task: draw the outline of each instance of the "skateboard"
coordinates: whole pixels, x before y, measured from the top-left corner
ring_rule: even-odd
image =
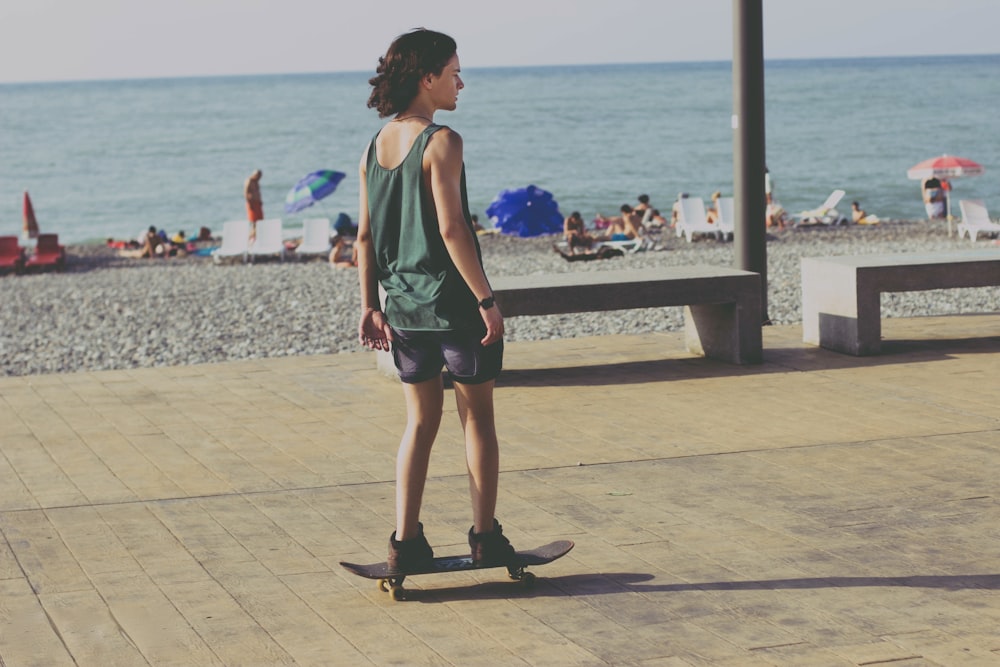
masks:
[[[401,572],[390,573],[386,562],[365,565],[340,561],[341,566],[359,576],[378,581],[379,590],[388,593],[393,601],[405,599],[405,591],[403,583],[407,576],[448,572],[455,572],[479,569],[490,569],[496,567],[506,567],[510,578],[521,583],[526,587],[532,587],[535,581],[535,575],[524,568],[549,563],[565,555],[574,547],[574,542],[569,540],[560,540],[529,550],[516,552],[517,562],[511,565],[474,566],[470,555],[459,555],[434,558],[432,564],[423,568]]]

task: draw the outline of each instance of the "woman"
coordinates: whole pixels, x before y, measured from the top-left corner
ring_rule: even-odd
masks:
[[[368,106],[377,110],[381,119],[393,116],[374,137],[360,161],[360,215],[357,241],[362,310],[359,326],[360,343],[374,350],[391,350],[402,382],[407,410],[407,424],[399,447],[396,466],[396,529],[389,539],[388,565],[395,573],[426,565],[434,556],[419,519],[430,454],[440,423],[443,406],[442,365],[448,369],[454,384],[459,416],[464,430],[473,520],[468,536],[473,561],[479,566],[514,563],[515,553],[494,515],[498,488],[499,451],[494,419],[493,390],[502,365],[504,324],[482,265],[481,254],[468,211],[462,139],[457,132],[433,122],[436,111],[456,109],[458,93],[464,88],[454,39],[441,33],[419,28],[396,38],[379,62]],[[380,308],[377,287],[380,282],[386,293],[385,311]]]
[[[714,191],[711,196],[711,206],[706,211],[706,219],[708,223],[714,223],[718,221],[719,217],[719,200],[721,197],[721,191]]]
[[[564,221],[564,238],[570,250],[570,254],[576,254],[576,248],[590,249],[596,239],[587,233],[584,222],[581,215],[578,211],[573,211]]]

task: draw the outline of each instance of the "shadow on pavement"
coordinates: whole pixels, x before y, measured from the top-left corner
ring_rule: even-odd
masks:
[[[638,573],[602,573],[547,577],[540,573],[533,588],[526,588],[518,582],[495,581],[466,586],[418,589],[407,588],[406,601],[430,603],[491,599],[527,599],[541,597],[569,597],[632,593],[665,593],[719,591],[737,591],[896,587],[938,589],[955,591],[969,589],[1000,590],[1000,574],[925,575],[890,577],[815,577],[735,581],[691,582],[655,584],[645,583],[654,580],[654,575]]]

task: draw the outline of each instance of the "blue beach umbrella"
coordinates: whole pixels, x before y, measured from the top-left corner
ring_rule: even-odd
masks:
[[[344,173],[331,170],[319,170],[311,173],[304,177],[291,189],[286,197],[284,209],[286,213],[295,213],[311,206],[318,201],[334,192],[341,181],[345,177]]]
[[[485,211],[491,219],[495,227],[505,234],[523,237],[531,237],[548,234],[560,233],[563,228],[563,218],[558,209],[558,205],[551,193],[530,184],[525,188],[501,191]]]

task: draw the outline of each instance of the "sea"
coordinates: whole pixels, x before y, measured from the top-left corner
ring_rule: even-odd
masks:
[[[226,220],[244,218],[243,182],[254,169],[261,169],[264,212],[294,230],[307,217],[357,216],[358,164],[364,148],[383,122],[367,104],[370,72],[0,84],[0,235],[21,234],[23,191],[29,191],[41,232],[57,232],[64,244],[135,238],[149,226],[192,234],[205,225],[217,234]],[[535,185],[551,192],[563,214],[579,210],[587,220],[648,194],[654,207],[668,209],[681,191],[708,199],[712,192],[732,193],[732,63],[722,62],[557,66],[478,69],[466,62],[457,111],[438,113],[436,119],[463,134],[471,210],[489,225],[484,211],[501,190]],[[982,198],[993,216],[1000,213],[1000,55],[772,60],[765,62],[765,156],[777,200],[791,213],[818,207],[835,188],[847,191],[840,212],[849,213],[851,200],[884,219],[924,219],[919,182],[906,179],[907,169],[926,158],[947,154],[973,159],[985,167],[984,175],[953,180],[953,201]],[[286,195],[300,178],[320,168],[341,171],[347,175],[334,193],[305,211],[291,215],[282,210]]]

